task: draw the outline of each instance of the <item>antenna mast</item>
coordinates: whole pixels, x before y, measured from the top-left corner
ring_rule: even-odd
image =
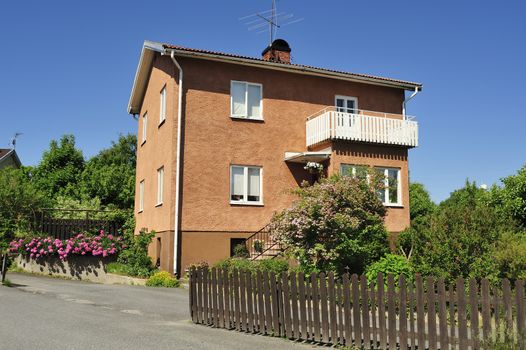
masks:
[[[276,10],[276,1],[272,0],[272,4],[271,13],[269,18],[265,17],[258,13],[257,12],[257,16],[269,23],[269,28],[270,40],[269,45],[271,45],[274,39],[277,28],[281,28],[278,24],[278,20]]]

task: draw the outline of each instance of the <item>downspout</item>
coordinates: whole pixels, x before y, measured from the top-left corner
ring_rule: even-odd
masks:
[[[406,106],[407,102],[408,102],[416,96],[420,91],[418,87],[415,87],[415,91],[407,98],[403,101],[402,106],[402,110],[403,118],[405,121],[406,117]]]
[[[178,86],[179,84],[178,101],[177,128],[177,138],[176,161],[175,207],[174,237],[173,266],[173,273],[177,275],[179,271],[179,254],[178,254],[180,242],[179,241],[179,226],[180,217],[179,219],[180,195],[180,170],[181,146],[182,142],[181,140],[182,128],[181,124],[182,118],[182,105],[183,83],[183,72],[182,68],[175,58],[173,49],[170,54],[170,58],[179,71],[179,79]]]

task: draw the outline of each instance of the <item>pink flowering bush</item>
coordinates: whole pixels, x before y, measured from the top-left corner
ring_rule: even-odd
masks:
[[[377,196],[378,183],[373,172],[368,180],[355,177],[336,175],[323,179],[311,186],[304,186],[294,191],[298,198],[290,208],[276,214],[271,221],[270,228],[274,240],[280,243],[292,256],[298,260],[302,269],[307,272],[314,271],[334,271],[341,273],[348,271],[352,273],[363,273],[366,266],[378,260],[388,252],[387,232],[383,222],[387,210]]]
[[[37,237],[25,239],[20,239],[10,242],[10,253],[15,253],[32,258],[39,258],[49,256],[58,255],[62,262],[72,255],[89,256],[98,256],[105,257],[117,255],[122,249],[126,248],[121,237],[115,237],[110,234],[106,234],[103,230],[97,235],[92,236],[90,235],[79,234],[72,238],[65,240],[56,239],[51,237]]]

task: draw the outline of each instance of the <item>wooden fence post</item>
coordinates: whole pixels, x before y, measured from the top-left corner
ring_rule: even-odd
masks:
[[[361,274],[360,279],[360,286],[362,306],[362,322],[363,338],[364,346],[367,350],[371,348],[370,323],[370,316],[371,314],[369,306],[368,290],[367,277]]]
[[[424,308],[425,308],[424,301],[424,296],[423,283],[421,275],[417,274],[416,277],[416,297],[417,319],[417,328],[416,326],[417,331],[418,349],[425,349],[425,318],[424,320],[425,315]]]
[[[435,296],[435,292],[434,277],[428,277],[426,282],[427,288],[427,312],[428,334],[428,346],[429,350],[437,350],[436,324],[436,313]]]
[[[388,282],[387,299],[388,323],[388,337],[389,349],[397,349],[397,335],[396,320],[395,291],[394,278],[392,274],[389,274],[387,277]]]
[[[305,280],[303,272],[298,272],[298,282],[299,304],[300,309],[301,329],[301,338],[308,341],[307,322],[307,310],[306,301],[307,303],[305,292]]]
[[[1,283],[4,283],[5,281],[7,269],[7,258],[8,254],[7,252],[1,255]]]
[[[516,312],[518,340],[520,350],[524,350],[526,346],[526,335],[525,312],[525,308],[524,281],[518,280],[515,283],[516,308]]]
[[[462,349],[467,349],[468,345],[467,328],[466,308],[465,289],[465,282],[463,278],[458,278],[456,285],[456,290],[458,305],[458,326],[459,348]]]
[[[321,312],[322,332],[321,336],[323,341],[327,343],[329,342],[329,331],[328,312],[327,293],[326,280],[326,276],[322,271],[319,275],[319,285],[320,283],[319,290],[320,294]]]
[[[320,316],[319,305],[318,282],[318,277],[316,273],[311,273],[311,289],[312,305],[313,317],[314,339],[316,341],[321,341],[320,330]]]
[[[386,321],[385,308],[384,278],[382,273],[379,273],[377,279],[378,306],[379,316],[379,322],[380,348],[385,349],[387,345]]]
[[[448,329],[446,297],[446,292],[444,279],[440,278],[438,281],[438,290],[439,312],[439,327],[440,349],[449,349]]]
[[[295,339],[300,339],[299,328],[299,321],[298,302],[297,283],[296,274],[292,271],[289,276],[290,282],[290,291],[291,297],[292,315],[291,313],[293,331],[293,335]]]
[[[345,333],[345,344],[347,347],[351,347],[353,342],[352,335],[351,318],[350,285],[349,276],[346,272],[343,276],[343,292],[344,304],[343,302],[344,307]]]
[[[470,281],[469,289],[470,307],[470,329],[472,344],[472,349],[479,350],[479,310],[478,303],[479,305],[478,298],[478,287],[476,279],[472,278]]]
[[[407,327],[407,299],[406,284],[404,275],[400,273],[399,280],[399,288],[400,292],[399,297],[399,343],[400,349],[406,350],[408,346]]]

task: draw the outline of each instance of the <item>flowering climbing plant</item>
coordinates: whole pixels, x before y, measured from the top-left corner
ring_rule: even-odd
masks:
[[[305,166],[304,165],[304,169],[309,171],[310,172],[315,172],[319,173],[323,171],[323,165],[319,163],[315,162],[307,162]]]
[[[118,254],[122,249],[126,248],[121,237],[116,237],[110,234],[106,234],[103,230],[97,235],[89,235],[79,234],[70,239],[64,240],[57,239],[50,237],[37,237],[25,239],[20,239],[12,241],[9,248],[11,253],[18,254],[32,258],[39,258],[49,256],[57,256],[63,261],[72,255],[89,256],[99,256],[103,257],[112,256]]]

